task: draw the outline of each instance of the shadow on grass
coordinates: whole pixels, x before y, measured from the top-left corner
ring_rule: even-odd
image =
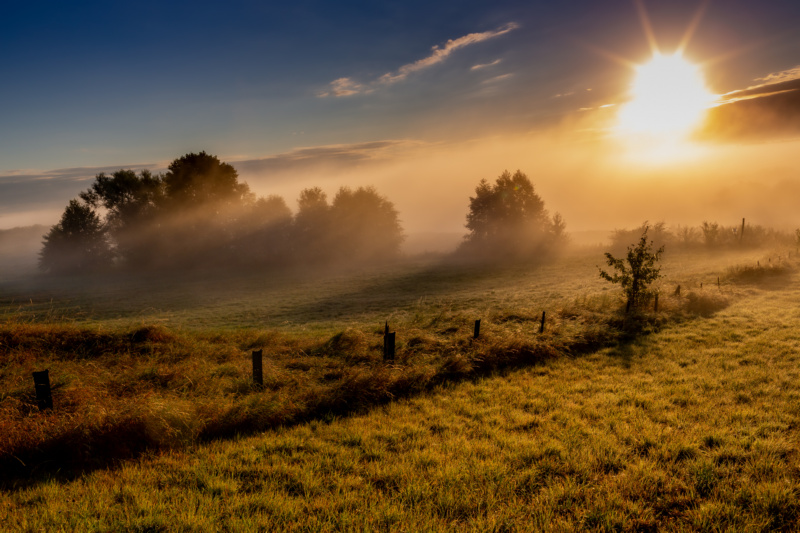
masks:
[[[396,274],[381,275],[371,280],[366,280],[351,289],[324,297],[295,308],[293,312],[299,315],[312,315],[324,319],[336,318],[338,314],[352,315],[381,313],[388,314],[399,309],[406,309],[418,303],[421,298],[435,298],[466,290],[473,292],[486,280],[535,269],[541,266],[540,262],[533,261],[499,264],[444,258],[436,262],[423,265],[410,272],[404,270]]]

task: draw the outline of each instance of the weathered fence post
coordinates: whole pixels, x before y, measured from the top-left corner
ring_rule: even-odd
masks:
[[[544,310],[542,313],[540,328],[540,334],[543,333],[544,333],[546,316],[546,312]]]
[[[253,379],[253,383],[259,385],[263,385],[263,349],[254,351],[252,353]]]
[[[40,411],[47,409],[53,409],[53,406],[49,376],[49,370],[43,370],[45,371],[33,372],[34,385],[35,389],[37,404]]]
[[[390,333],[387,331],[384,336],[384,350],[383,354],[384,358],[384,361],[394,361],[395,357],[395,338],[396,332],[392,332]],[[387,328],[388,331],[388,325]]]
[[[479,337],[480,331],[481,319],[476,319],[474,325],[474,331],[473,338],[476,339]]]
[[[740,233],[739,238],[740,243],[743,242],[743,236],[745,229],[745,218],[743,218],[742,221],[741,229]]]
[[[659,295],[656,291],[654,298],[654,312],[656,313],[658,312],[659,296]]]
[[[720,279],[718,275],[717,282],[718,288],[721,288]]]

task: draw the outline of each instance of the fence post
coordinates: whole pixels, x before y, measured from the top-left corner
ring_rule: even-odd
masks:
[[[46,409],[53,409],[53,406],[49,376],[49,370],[43,370],[45,371],[33,372],[34,384],[38,408],[41,412]]]
[[[480,331],[481,320],[477,319],[476,321],[475,319],[474,329],[474,333],[473,338],[476,339],[479,337]]]
[[[263,349],[252,352],[253,380],[254,384],[263,385]]]
[[[658,312],[659,296],[659,295],[656,291],[654,298],[654,312],[656,313]]]
[[[384,361],[394,361],[395,357],[395,338],[396,332],[387,333],[384,336]]]
[[[544,333],[546,316],[546,312],[544,311],[543,310],[542,315],[539,334]]]
[[[743,242],[743,237],[745,229],[745,218],[743,218],[742,221],[741,230],[739,235],[739,239],[740,243]]]

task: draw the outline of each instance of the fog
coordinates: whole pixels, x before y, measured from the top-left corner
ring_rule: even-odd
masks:
[[[766,225],[787,228],[800,225],[800,216],[794,200],[800,192],[800,176],[792,163],[800,143],[795,140],[760,143],[718,144],[708,142],[674,148],[674,153],[660,153],[647,147],[638,148],[624,141],[602,136],[590,131],[582,135],[569,135],[561,130],[545,133],[533,133],[506,138],[496,137],[456,143],[426,144],[410,147],[397,157],[378,157],[348,166],[326,167],[323,160],[299,173],[289,169],[269,174],[242,173],[242,177],[258,194],[275,193],[292,199],[303,188],[314,185],[330,193],[342,182],[353,186],[373,184],[396,205],[406,233],[463,233],[469,198],[481,179],[493,180],[503,171],[520,169],[528,175],[551,212],[559,211],[566,220],[568,231],[607,230],[638,225],[644,220],[664,220],[671,224],[699,225],[704,220],[732,223],[745,217]]]
[[[558,125],[528,132],[443,142],[398,139],[347,145],[300,148],[288,153],[245,161],[229,161],[256,196],[282,196],[293,213],[297,212],[297,198],[304,189],[318,187],[332,199],[341,186],[356,188],[372,186],[395,206],[406,237],[402,250],[407,253],[453,250],[466,233],[465,222],[470,197],[481,179],[492,181],[504,171],[523,170],[529,177],[550,213],[560,212],[575,242],[597,242],[616,229],[637,227],[644,221],[665,221],[668,226],[699,226],[704,220],[732,226],[743,218],[753,223],[786,231],[800,226],[800,214],[795,205],[800,193],[800,176],[795,164],[800,140],[763,135],[758,143],[750,136],[744,138],[707,135],[700,140],[664,146],[618,137],[609,127],[610,110],[598,109],[575,114]],[[41,207],[15,212],[7,210],[0,219],[0,227],[56,223],[64,207],[50,211]],[[75,196],[91,182],[71,176]],[[748,110],[741,106],[734,117]],[[65,196],[59,205],[64,206],[70,198]]]

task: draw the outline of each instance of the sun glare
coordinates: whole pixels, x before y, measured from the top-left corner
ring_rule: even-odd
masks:
[[[656,54],[651,61],[638,67],[631,89],[632,100],[620,110],[618,128],[624,134],[645,135],[665,140],[674,141],[684,137],[701,122],[704,112],[715,98],[706,88],[702,73],[698,67],[687,61],[678,53],[671,55]]]

